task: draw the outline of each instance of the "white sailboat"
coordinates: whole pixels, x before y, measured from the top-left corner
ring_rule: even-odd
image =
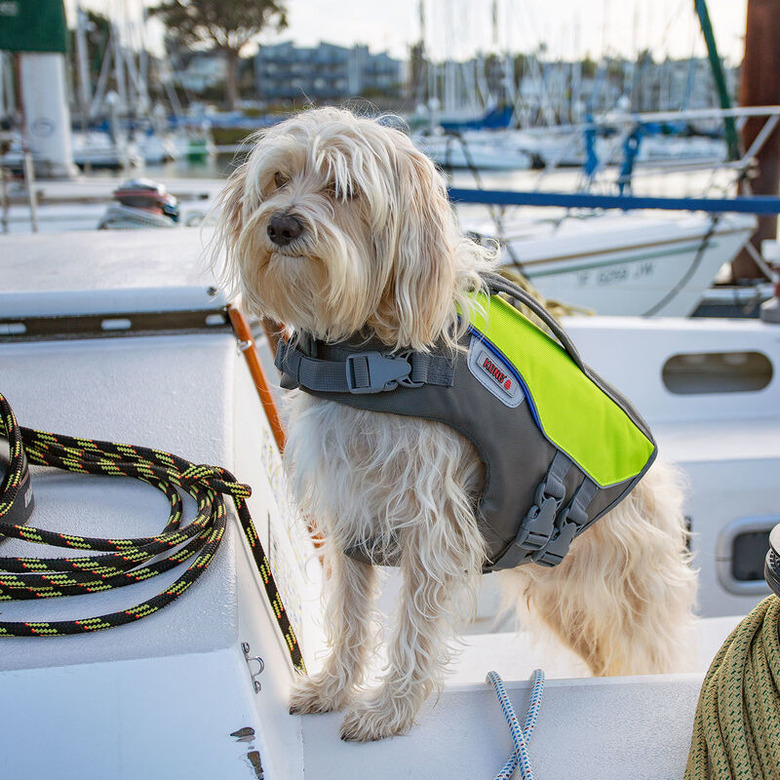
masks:
[[[717,220],[700,213],[667,214],[651,211],[590,213],[579,216],[544,219],[505,219],[500,231],[504,263],[521,271],[545,297],[595,311],[601,315],[688,316],[696,309],[705,290],[711,286],[720,268],[731,261],[748,241],[755,229],[756,221],[752,215],[723,214]],[[470,231],[484,237],[496,235],[495,224],[486,221],[464,223]]]
[[[530,154],[505,140],[505,136],[498,132],[475,130],[456,135],[439,132],[424,132],[415,135],[415,144],[428,156],[444,169],[457,168],[484,170],[526,170],[532,168],[532,158]]]
[[[688,200],[677,199],[678,212],[633,208],[629,198],[622,207],[618,196],[609,208],[622,211],[588,207],[590,193],[630,193],[635,186],[647,194],[646,182],[652,169],[661,192],[673,176],[678,178],[677,186],[692,187],[685,177],[704,172],[709,180],[705,193],[735,190],[740,179],[780,121],[780,106],[734,109],[711,109],[672,114],[662,112],[628,118],[622,137],[645,124],[669,122],[676,118],[685,121],[719,121],[760,117],[765,124],[753,143],[737,161],[712,161],[705,157],[709,144],[702,146],[702,156],[682,159],[679,164],[636,170],[627,162],[619,171],[607,167],[605,158],[582,176],[576,190],[583,196],[577,210],[548,209],[542,216],[537,208],[531,216],[516,209],[494,208],[489,219],[468,213],[461,217],[462,227],[482,240],[498,241],[502,247],[504,262],[521,270],[546,297],[607,314],[687,316],[694,312],[721,268],[730,263],[748,243],[757,225],[755,216],[728,212],[729,202],[724,200],[721,212],[686,211]],[[552,171],[539,171],[532,194],[545,195],[544,182]],[[705,196],[698,208],[708,208]]]
[[[744,534],[765,533],[780,520],[776,474],[780,463],[780,349],[776,324],[575,317],[566,323],[585,360],[632,398],[653,427],[663,450],[688,472],[692,544],[701,584],[699,671],[686,675],[585,679],[566,657],[535,646],[527,635],[494,628],[489,576],[479,618],[466,632],[459,664],[441,696],[428,704],[410,735],[368,744],[344,744],[338,737],[339,713],[299,717],[286,711],[293,671],[289,649],[267,596],[268,568],[258,568],[256,550],[231,508],[220,549],[202,577],[173,604],[129,625],[78,636],[1,638],[0,684],[9,704],[0,713],[2,775],[36,780],[151,777],[303,779],[429,777],[492,777],[514,748],[501,710],[484,676],[492,668],[500,673],[518,712],[526,708],[528,670],[541,665],[549,675],[529,755],[539,776],[614,780],[682,777],[704,668],[736,621],[769,591],[755,568],[763,554],[745,554]],[[275,439],[222,308],[227,301],[212,292],[197,260],[202,238],[199,231],[134,231],[117,244],[115,234],[93,233],[8,237],[0,261],[4,285],[0,297],[0,386],[22,424],[42,430],[146,446],[227,468],[253,489],[248,506],[307,665],[315,670],[323,646],[318,595],[322,575],[308,531],[289,505]],[[170,505],[146,484],[35,467],[31,478],[36,502],[31,525],[72,534],[127,538],[158,534]],[[45,633],[45,621],[100,615],[152,598],[179,575],[169,573],[126,588],[53,600],[3,602],[1,621],[22,621]],[[29,555],[19,540],[5,539],[2,556]],[[191,518],[195,503],[186,499],[186,516]]]

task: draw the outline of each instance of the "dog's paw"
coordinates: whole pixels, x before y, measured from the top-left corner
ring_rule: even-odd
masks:
[[[379,695],[371,699],[361,701],[354,704],[347,714],[340,728],[340,736],[343,741],[373,741],[403,734],[409,731],[414,723],[415,712],[413,707],[408,705],[402,700]]]
[[[338,681],[332,677],[321,674],[299,678],[294,685],[291,695],[289,708],[290,714],[305,714],[322,713],[342,709],[348,703],[349,694]]]

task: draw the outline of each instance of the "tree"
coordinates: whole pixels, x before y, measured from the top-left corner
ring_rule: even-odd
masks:
[[[589,52],[586,52],[585,56],[581,64],[581,73],[584,78],[595,78],[598,70],[598,66],[596,62],[591,59]]]
[[[214,49],[223,53],[226,61],[226,102],[229,109],[233,109],[238,98],[237,64],[241,50],[266,27],[273,26],[278,31],[287,27],[287,15],[286,0],[171,0],[149,10],[151,14],[158,15],[166,26],[185,45],[211,44]]]

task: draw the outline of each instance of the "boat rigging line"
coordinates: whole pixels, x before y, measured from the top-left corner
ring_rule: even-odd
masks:
[[[780,620],[780,597],[771,595],[758,604],[749,615],[740,622],[718,651],[704,679],[695,716],[685,780],[729,780],[733,777],[768,778],[780,777],[780,692],[776,671],[780,668],[780,641],[777,636]]]
[[[682,291],[693,276],[700,264],[715,232],[721,215],[716,214],[711,218],[709,227],[706,234],[703,236],[695,255],[689,267],[674,287],[670,290],[658,301],[646,311],[642,313],[642,317],[651,317],[658,313]]]
[[[780,668],[780,523],[770,531],[768,552],[765,559],[764,576],[773,593],[758,604],[737,626],[725,641],[713,660],[703,682],[696,711],[684,780],[729,780],[733,777],[769,778],[780,777],[780,685],[776,671]]]

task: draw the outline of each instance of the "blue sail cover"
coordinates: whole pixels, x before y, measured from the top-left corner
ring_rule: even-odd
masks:
[[[466,130],[493,129],[504,129],[510,126],[514,110],[511,105],[502,105],[488,110],[481,116],[470,120],[456,121],[441,120],[440,125],[447,132],[460,132]]]

